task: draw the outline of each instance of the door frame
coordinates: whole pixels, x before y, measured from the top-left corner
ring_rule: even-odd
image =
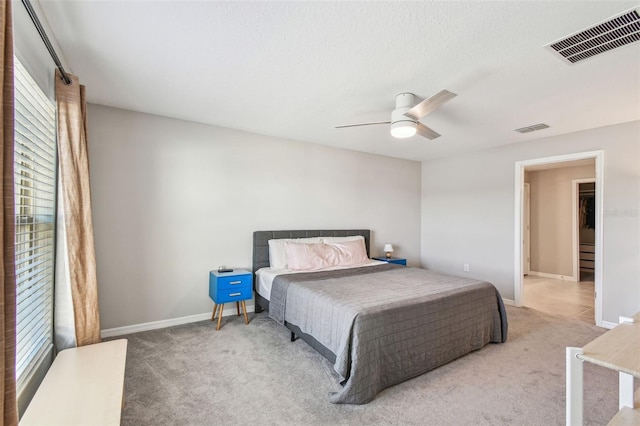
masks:
[[[596,222],[595,243],[595,299],[594,304],[596,326],[602,326],[603,262],[603,202],[605,194],[603,182],[604,174],[604,150],[592,151],[525,160],[515,162],[514,198],[514,302],[516,306],[522,307],[523,282],[522,247],[524,175],[525,168],[530,166],[568,162],[587,159],[595,159],[595,178],[596,188],[600,188],[596,200],[595,218]]]
[[[578,203],[579,195],[579,185],[582,183],[596,183],[596,201],[599,195],[597,183],[595,178],[581,178],[572,180],[572,204],[573,214],[572,225],[573,229],[572,233],[573,243],[573,274],[577,282],[580,281],[579,258],[579,238],[578,221],[579,207]]]
[[[523,185],[524,192],[523,197],[523,249],[522,257],[523,267],[522,275],[526,275],[530,274],[530,245],[531,241],[530,236],[531,235],[530,222],[531,217],[530,210],[530,183],[525,182]]]

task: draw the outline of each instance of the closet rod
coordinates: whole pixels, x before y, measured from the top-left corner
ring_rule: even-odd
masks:
[[[31,4],[30,0],[22,0],[22,2],[25,7],[45,46],[49,52],[56,66],[61,74],[61,78],[67,85],[71,84],[71,80],[66,72],[63,67],[60,60],[53,47],[36,13]]]

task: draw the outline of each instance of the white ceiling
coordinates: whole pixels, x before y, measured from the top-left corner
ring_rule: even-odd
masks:
[[[569,67],[542,46],[639,5],[635,2],[602,1],[438,2],[308,2],[130,1],[41,1],[41,6],[70,67],[87,87],[89,102],[297,140],[416,160],[423,160],[640,119],[640,43],[636,43]],[[432,142],[419,137],[402,140],[392,138],[386,125],[334,130],[334,125],[389,120],[396,93],[413,91],[421,100],[444,88],[459,95],[421,121],[443,135]],[[522,135],[512,129],[539,123],[549,124],[549,129]]]

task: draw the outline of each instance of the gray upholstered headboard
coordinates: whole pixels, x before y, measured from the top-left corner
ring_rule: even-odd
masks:
[[[252,272],[264,267],[269,267],[269,251],[268,240],[272,239],[295,238],[320,237],[324,236],[329,237],[356,236],[360,235],[364,237],[367,254],[369,255],[370,251],[370,230],[359,229],[357,230],[293,230],[271,231],[255,231],[253,234],[253,259]]]

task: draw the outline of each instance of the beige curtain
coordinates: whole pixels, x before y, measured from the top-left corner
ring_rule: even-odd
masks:
[[[57,350],[75,346],[82,346],[100,342],[100,328],[97,281],[90,192],[85,90],[76,76],[69,75],[72,81],[68,86],[60,77],[60,73],[56,70],[56,100],[57,104],[59,173],[58,190],[58,218],[55,303],[54,314],[56,328],[55,333]]]
[[[0,344],[0,358],[2,362],[2,376],[0,380],[3,395],[2,404],[2,424],[6,426],[18,425],[18,415],[16,399],[16,292],[15,269],[15,225],[14,202],[14,74],[11,0],[3,0],[0,6],[0,45],[1,53],[0,58],[2,62],[0,68],[2,87],[2,127],[0,131],[2,147],[2,159],[1,163],[3,179],[2,192],[2,207],[0,211],[2,218],[2,235],[1,240],[3,257],[2,268],[2,280],[0,286],[0,330],[2,337]]]

